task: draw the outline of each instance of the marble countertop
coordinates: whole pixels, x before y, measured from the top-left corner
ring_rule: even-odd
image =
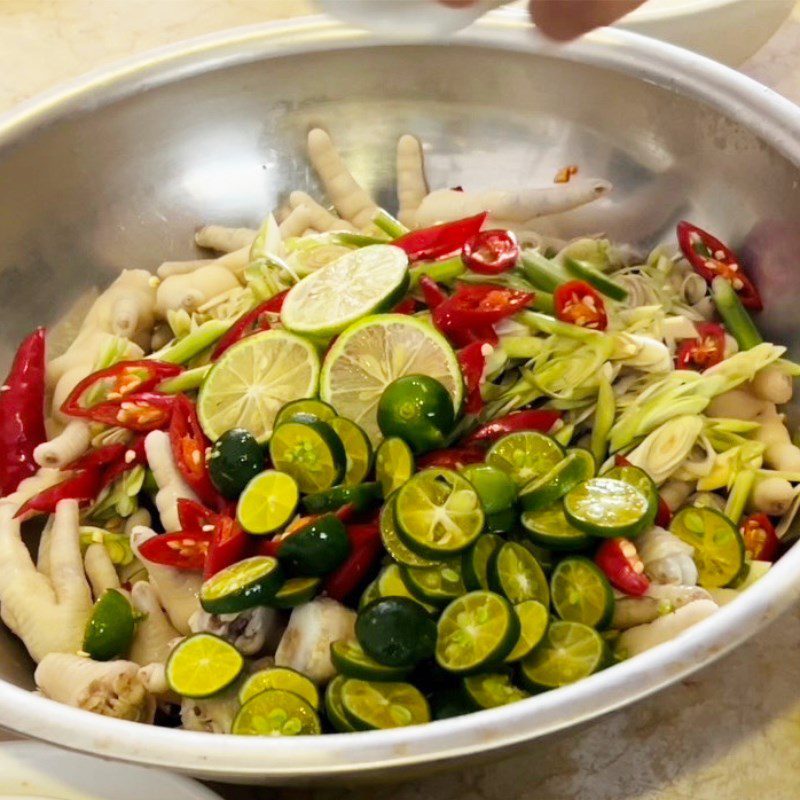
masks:
[[[395,786],[346,789],[288,790],[214,787],[231,800],[533,800],[752,800],[763,796],[775,800],[796,800],[800,793],[800,610],[796,608],[730,655],[683,682],[633,706],[559,738],[534,743],[514,758]],[[311,12],[308,0],[1,0],[0,11],[0,113],[52,85],[118,59],[185,38],[236,26]],[[774,38],[741,69],[796,102],[800,102],[800,5]]]

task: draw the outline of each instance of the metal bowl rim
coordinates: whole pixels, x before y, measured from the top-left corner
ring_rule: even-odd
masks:
[[[800,548],[794,547],[747,593],[685,633],[681,637],[580,682],[512,705],[407,729],[317,737],[309,748],[292,739],[259,739],[171,730],[99,717],[54,702],[0,680],[0,722],[15,731],[73,749],[132,762],[167,767],[206,777],[232,777],[271,780],[323,777],[433,763],[508,746],[573,726],[636,701],[710,663],[755,633],[800,598]],[[746,127],[794,163],[800,165],[800,111],[793,104],[749,78],[694,53],[623,30],[602,30],[568,46],[558,46],[531,32],[522,13],[500,9],[456,37],[466,45],[507,49],[566,60],[620,72],[665,87],[714,107]],[[48,91],[0,117],[0,150],[12,146],[33,131],[85,109],[114,102],[127,95],[223,66],[290,53],[403,43],[378,39],[319,16],[234,29],[185,41],[119,62]]]

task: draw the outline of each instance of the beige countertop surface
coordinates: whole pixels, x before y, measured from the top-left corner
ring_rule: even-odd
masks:
[[[556,740],[537,741],[511,759],[394,786],[312,791],[215,787],[232,800],[438,800],[756,800],[797,800],[800,796],[800,610],[795,608],[732,654],[668,690]],[[0,0],[0,112],[54,85],[89,70],[160,45],[226,28],[311,12],[308,0]],[[800,103],[800,6],[766,47],[743,66],[742,70],[793,100]]]

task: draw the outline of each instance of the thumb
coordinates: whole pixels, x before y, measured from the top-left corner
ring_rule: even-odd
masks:
[[[536,26],[548,37],[562,41],[573,39],[595,28],[611,24],[642,4],[645,0],[530,0],[530,11]]]

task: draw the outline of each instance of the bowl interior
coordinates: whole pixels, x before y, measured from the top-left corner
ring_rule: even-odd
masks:
[[[0,297],[2,301],[0,364],[5,365],[16,342],[37,323],[53,323],[90,285],[107,283],[121,268],[154,268],[161,260],[192,257],[194,228],[207,222],[254,226],[294,188],[320,194],[305,157],[304,134],[314,124],[328,128],[353,172],[390,209],[394,209],[394,144],[400,133],[413,132],[424,141],[430,187],[507,188],[551,184],[558,169],[576,163],[582,176],[608,178],[615,186],[611,200],[590,214],[579,212],[541,227],[560,236],[602,232],[644,248],[672,237],[676,221],[687,217],[741,248],[762,289],[769,312],[761,317],[766,334],[795,348],[792,317],[800,295],[793,268],[799,242],[789,222],[800,216],[797,167],[755,133],[714,108],[631,75],[537,50],[530,54],[466,39],[451,44],[364,46],[302,52],[260,51],[245,58],[206,58],[202,71],[175,69],[109,99],[100,90],[72,99],[69,112],[0,132]],[[27,689],[31,684],[31,664],[14,638],[0,626],[0,678]]]

